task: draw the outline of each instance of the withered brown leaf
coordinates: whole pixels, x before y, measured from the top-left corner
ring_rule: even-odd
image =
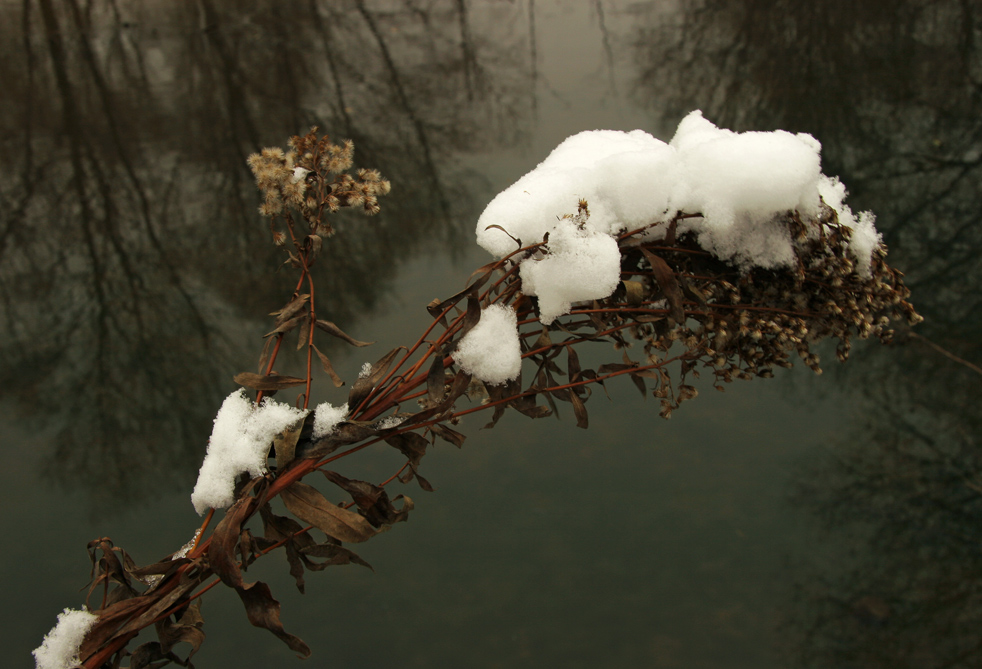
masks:
[[[306,316],[297,316],[286,321],[279,325],[273,330],[265,334],[264,339],[276,334],[286,333],[299,326],[301,322]]]
[[[377,362],[373,365],[367,375],[361,376],[353,385],[348,397],[348,405],[353,412],[365,400],[375,387],[381,380],[391,365],[392,361],[399,352],[406,348],[401,346],[390,351]]]
[[[430,430],[437,436],[446,441],[453,444],[458,448],[461,448],[466,438],[465,435],[439,423],[436,423],[430,426]]]
[[[156,629],[162,652],[167,653],[171,651],[175,645],[182,642],[187,643],[192,647],[187,657],[188,661],[199,649],[205,638],[202,628],[204,623],[200,610],[202,600],[200,598],[193,601],[184,611],[176,622],[172,621],[169,615],[156,623]]]
[[[467,306],[462,324],[458,334],[457,344],[458,344],[469,331],[479,322],[481,315],[480,303],[475,294],[468,296]]]
[[[289,320],[301,310],[309,299],[309,294],[301,294],[293,298],[289,303],[279,310],[269,313],[273,316],[277,316],[275,323],[277,327]]]
[[[295,482],[281,492],[281,498],[289,511],[305,522],[316,527],[329,536],[339,540],[353,543],[365,541],[375,535],[376,531],[364,517],[352,511],[338,507],[330,502],[315,488],[301,482]]]
[[[630,280],[624,280],[623,283],[625,290],[627,303],[633,307],[640,307],[644,300],[644,286],[641,282]]]
[[[437,352],[433,357],[427,376],[427,384],[428,396],[431,402],[438,403],[443,400],[446,383],[446,376],[443,362],[443,356]]]
[[[573,406],[575,416],[577,420],[577,427],[585,429],[589,427],[588,416],[585,404],[581,398],[574,392],[570,392],[569,397],[570,401]]]
[[[295,458],[295,449],[306,422],[311,421],[314,413],[310,412],[303,418],[298,420],[273,437],[273,444],[277,467],[280,471]]]
[[[301,657],[305,658],[310,656],[311,650],[300,638],[286,632],[280,620],[280,603],[272,597],[269,587],[264,582],[256,582],[235,588],[245,608],[248,619],[255,626],[267,629],[283,641],[287,646]]]
[[[323,370],[330,376],[335,387],[340,387],[344,385],[344,381],[339,376],[334,369],[328,357],[317,348],[316,345],[312,345],[314,350],[318,356],[322,365]]]
[[[297,350],[301,350],[305,346],[310,344],[310,320],[309,315],[305,315],[301,318],[301,322],[298,337]]]
[[[274,374],[263,376],[248,372],[244,372],[234,376],[234,381],[240,385],[256,390],[264,391],[279,390],[299,385],[306,384],[306,379],[303,378]]]
[[[675,273],[663,258],[642,247],[641,250],[644,256],[648,261],[658,284],[668,301],[671,311],[671,315],[677,324],[683,324],[685,320],[682,291]]]
[[[409,471],[400,477],[400,482],[407,483],[416,477],[420,486],[427,491],[433,491],[432,486],[423,478],[418,475],[418,466],[429,444],[427,439],[414,432],[406,432],[399,434],[395,434],[385,438],[385,442],[398,449],[408,459]]]
[[[351,495],[352,499],[372,526],[377,527],[407,520],[409,511],[413,508],[411,500],[403,505],[403,509],[397,510],[389,499],[387,493],[384,488],[364,481],[349,479],[333,471],[323,471],[325,477]]]
[[[375,342],[366,342],[355,339],[341,330],[339,327],[332,322],[321,319],[316,320],[316,326],[329,334],[357,347],[364,347],[372,344]]]

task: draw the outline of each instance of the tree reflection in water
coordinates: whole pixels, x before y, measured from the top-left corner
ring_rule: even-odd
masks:
[[[357,226],[334,239],[322,259],[334,268],[318,291],[327,314],[347,325],[381,295],[402,260],[424,243],[451,250],[460,232],[455,222],[475,219],[467,176],[452,167],[457,152],[510,144],[522,136],[527,67],[512,61],[524,36],[510,29],[510,8],[494,23],[501,34],[472,33],[468,2],[406,3],[370,10],[363,1],[271,3],[245,11],[240,3],[217,0],[183,4],[61,0],[4,4],[0,72],[8,101],[0,115],[3,169],[0,178],[0,296],[4,309],[1,353],[3,396],[16,400],[20,416],[42,418],[58,430],[46,469],[63,485],[88,491],[95,510],[104,511],[168,481],[163,471],[183,476],[195,468],[213,410],[227,391],[228,370],[251,364],[254,342],[244,345],[241,323],[276,306],[286,287],[266,270],[275,261],[260,237],[268,233],[256,212],[254,185],[244,159],[250,152],[314,125],[357,144],[356,163],[376,166],[397,185],[384,214],[368,223],[352,218],[339,226]]]
[[[822,139],[827,172],[841,174],[853,190],[852,205],[877,211],[879,227],[900,267],[906,267],[914,301],[926,320],[917,332],[970,363],[982,363],[979,345],[982,231],[982,64],[979,5],[951,0],[856,3],[801,3],[784,0],[727,2],[712,0],[684,9],[673,23],[655,22],[637,34],[636,51],[641,67],[638,93],[671,117],[696,106],[722,125],[744,129],[782,128],[813,133]],[[982,423],[976,401],[982,391],[982,375],[913,338],[897,351],[861,351],[862,363],[837,372],[845,385],[855,388],[857,411],[866,417],[862,425],[817,456],[798,478],[793,499],[842,540],[847,536],[861,547],[852,561],[821,565],[801,578],[786,630],[790,651],[800,666],[861,667],[976,667],[982,658],[982,560],[977,549],[982,538]]]

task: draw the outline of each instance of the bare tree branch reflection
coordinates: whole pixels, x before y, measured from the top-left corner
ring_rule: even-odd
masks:
[[[516,65],[509,24],[522,18],[517,8],[478,11],[462,0],[415,3],[323,2],[275,3],[248,9],[230,0],[203,0],[179,5],[108,0],[27,0],[0,8],[0,78],[10,95],[0,115],[0,205],[0,299],[5,307],[0,359],[3,396],[16,399],[24,420],[43,418],[57,433],[45,467],[54,480],[89,491],[99,512],[177,479],[186,481],[197,464],[211,415],[224,393],[229,370],[243,368],[245,316],[274,307],[283,287],[253,266],[275,266],[256,236],[267,234],[254,206],[253,183],[244,160],[249,152],[313,125],[358,142],[357,161],[374,164],[398,185],[391,204],[380,218],[339,236],[321,260],[333,265],[320,294],[333,319],[348,323],[374,304],[405,258],[422,245],[452,245],[477,204],[463,194],[463,175],[451,166],[459,153],[513,142],[525,132],[521,100],[528,79]]]
[[[812,133],[823,140],[823,162],[853,187],[852,206],[878,212],[877,224],[907,278],[925,321],[918,331],[956,358],[977,366],[982,360],[979,344],[982,232],[982,61],[978,43],[982,23],[977,2],[911,0],[863,3],[797,3],[785,0],[727,2],[708,0],[687,6],[677,15],[653,14],[635,36],[635,53],[641,63],[637,94],[674,118],[692,108],[702,108],[709,118],[737,129],[781,128]],[[854,547],[851,560],[840,553],[816,558],[815,568],[802,576],[783,632],[797,667],[975,667],[982,661],[982,562],[978,549],[982,534],[982,421],[976,404],[982,390],[979,374],[912,337],[904,347],[886,352],[863,351],[858,364],[840,374],[843,385],[857,389],[852,401],[865,423],[816,456],[797,481],[794,502],[820,520],[836,545]]]

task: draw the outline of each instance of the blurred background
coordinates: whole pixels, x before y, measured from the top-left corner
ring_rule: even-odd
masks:
[[[358,548],[376,571],[350,566],[310,575],[300,597],[279,554],[256,563],[249,577],[268,581],[283,606],[283,624],[313,647],[315,666],[358,667],[977,667],[982,661],[982,471],[979,346],[982,228],[982,6],[957,0],[840,1],[376,0],[163,3],[126,0],[1,0],[0,13],[0,434],[7,463],[0,529],[13,543],[0,556],[7,618],[0,639],[7,666],[25,666],[63,607],[81,607],[88,576],[87,541],[108,535],[141,563],[151,563],[184,545],[200,522],[188,500],[216,413],[237,372],[254,370],[272,312],[294,287],[256,209],[260,200],[244,158],[316,126],[336,139],[354,139],[356,166],[376,167],[394,184],[377,217],[341,216],[319,262],[318,311],[373,348],[328,350],[349,384],[362,364],[415,339],[429,321],[424,304],[455,292],[487,257],[472,240],[476,219],[492,196],[535,166],[564,138],[583,129],[642,129],[667,141],[683,115],[696,108],[723,128],[809,132],[823,143],[823,170],[847,183],[853,210],[871,209],[925,323],[890,347],[860,347],[844,367],[827,354],[824,376],[803,368],[715,393],[709,387],[665,422],[626,380],[590,402],[591,428],[577,431],[572,415],[533,421],[513,412],[488,432],[484,415],[462,425],[469,438],[460,453],[441,442],[424,459],[422,472],[438,491],[400,488],[417,502],[410,522]],[[205,641],[196,666],[291,667],[292,653],[269,633],[249,626],[237,597],[218,588],[204,597]],[[357,462],[357,475],[381,481],[399,467],[397,453],[379,452]],[[347,395],[322,381],[314,399],[341,403]]]

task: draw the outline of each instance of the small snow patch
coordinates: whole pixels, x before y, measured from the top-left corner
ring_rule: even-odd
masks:
[[[201,516],[209,508],[227,508],[234,500],[235,478],[244,472],[257,477],[266,472],[267,455],[274,436],[307,415],[307,412],[267,398],[258,406],[246,397],[246,389],[239,389],[228,396],[217,414],[208,447],[192,497],[194,508]]]
[[[346,419],[349,412],[348,404],[346,403],[338,407],[333,407],[329,402],[325,402],[318,405],[315,410],[312,435],[314,439],[319,439],[327,436],[331,434],[339,423]]]
[[[479,321],[461,340],[452,357],[462,370],[487,383],[500,385],[516,378],[521,371],[521,354],[517,326],[517,316],[511,307],[498,304],[492,304],[483,310]]]
[[[36,669],[69,669],[80,664],[79,650],[86,634],[98,618],[95,614],[82,610],[75,610],[66,608],[58,617],[55,627],[50,630],[43,640],[41,645],[33,653],[36,663]]]

